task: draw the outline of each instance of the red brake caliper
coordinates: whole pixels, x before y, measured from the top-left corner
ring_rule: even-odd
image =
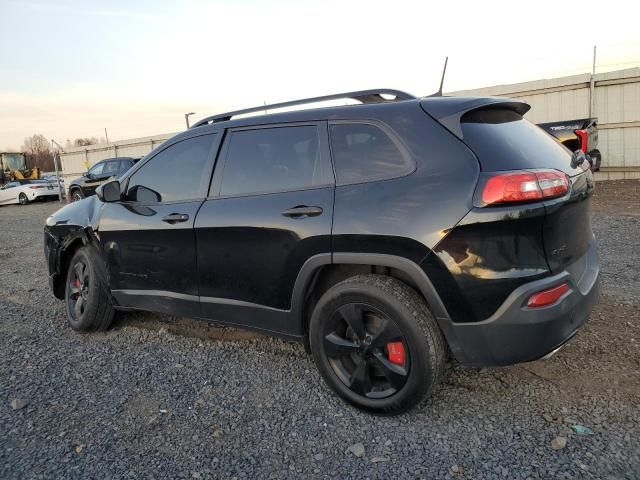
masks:
[[[402,342],[388,342],[387,345],[388,354],[388,358],[390,362],[398,365],[403,365],[405,361],[405,351],[404,346]]]
[[[75,281],[75,286],[78,288],[80,288],[80,281],[81,280],[77,279]]]

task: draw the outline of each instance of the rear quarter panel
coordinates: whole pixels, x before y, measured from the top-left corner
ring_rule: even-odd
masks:
[[[386,105],[377,112],[375,118],[385,123],[405,146],[416,164],[416,171],[406,176],[394,179],[347,185],[336,186],[333,231],[333,252],[358,252],[391,254],[407,258],[418,264],[471,208],[473,195],[480,169],[476,157],[464,144],[425,113],[417,102],[411,105]]]

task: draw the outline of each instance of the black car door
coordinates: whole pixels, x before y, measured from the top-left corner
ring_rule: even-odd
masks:
[[[209,198],[200,209],[195,223],[201,308],[204,316],[215,320],[292,335],[301,333],[289,314],[293,287],[302,266],[309,258],[320,254],[330,258],[334,187],[334,181],[328,149],[326,123],[321,122],[232,129],[227,132],[216,168]]]
[[[197,212],[206,197],[210,182],[218,136],[214,133],[192,137],[176,142],[160,150],[122,180],[123,198],[121,202],[105,203],[99,226],[112,292],[119,305],[156,311],[195,316],[199,315],[198,287],[197,282],[195,240],[193,227]]]

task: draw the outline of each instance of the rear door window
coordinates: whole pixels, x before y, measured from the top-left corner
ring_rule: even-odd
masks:
[[[410,173],[414,168],[413,163],[409,157],[393,139],[379,127],[374,125],[362,123],[339,123],[330,125],[330,136],[332,153],[338,184],[357,183],[397,177]]]
[[[118,173],[120,166],[120,161],[118,160],[114,160],[106,162],[103,172],[106,175],[114,175]]]
[[[119,172],[122,173],[123,173],[133,166],[133,161],[131,160],[122,160],[120,161]]]
[[[223,168],[220,195],[226,196],[299,190],[333,183],[330,165],[321,153],[319,129],[317,125],[301,125],[233,131],[228,139],[225,162]]]

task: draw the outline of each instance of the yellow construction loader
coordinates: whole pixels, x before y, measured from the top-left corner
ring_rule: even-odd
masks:
[[[40,169],[36,167],[29,169],[26,166],[26,156],[24,153],[14,152],[0,152],[0,185],[11,181],[25,179],[41,179],[41,174]]]
[[[9,176],[11,180],[30,179],[41,179],[41,172],[38,167],[34,167],[34,168],[22,170],[14,169],[10,171]]]

